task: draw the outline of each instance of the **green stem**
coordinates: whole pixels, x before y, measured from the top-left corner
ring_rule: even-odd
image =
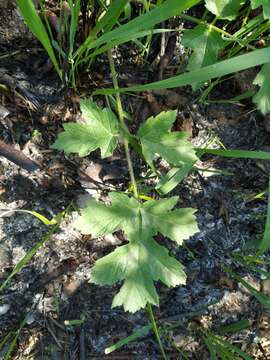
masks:
[[[161,352],[164,360],[167,360],[167,357],[163,346],[161,341],[158,329],[153,313],[152,307],[150,303],[147,303],[146,310],[148,317],[149,320],[151,324],[152,328],[153,331],[155,335]]]
[[[129,148],[128,141],[125,136],[124,139],[124,144],[125,154],[128,166],[128,168],[133,188],[134,197],[138,199],[138,191],[135,177],[131,158]],[[114,87],[115,91],[119,89],[117,78],[117,75],[113,58],[111,49],[109,50],[108,51],[108,55],[111,74]],[[116,100],[117,110],[120,122],[122,128],[126,129],[126,125],[124,120],[124,116],[120,95],[118,91],[116,94]]]

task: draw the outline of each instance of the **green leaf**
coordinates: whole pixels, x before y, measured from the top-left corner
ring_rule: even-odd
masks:
[[[222,339],[222,338],[215,336],[214,337],[215,342],[216,340],[216,345],[220,344],[222,347],[226,348],[230,351],[232,356],[231,359],[234,360],[235,360],[235,353],[239,355],[242,359],[247,360],[252,360],[252,358],[246,353],[240,349],[236,346],[233,345],[227,341]],[[222,349],[221,347],[220,349]]]
[[[167,89],[176,87],[189,85],[198,82],[202,82],[233,73],[255,66],[267,63],[269,62],[270,54],[270,47],[267,48],[255,50],[246,54],[238,56],[210,65],[204,67],[200,69],[194,70],[192,72],[188,72],[163,80],[146,84],[117,89],[100,89],[93,92],[93,95],[102,94],[113,94],[119,92],[138,92],[148,90],[162,89],[167,88]]]
[[[105,354],[109,354],[114,351],[117,350],[123,346],[128,344],[136,340],[140,337],[143,337],[147,335],[151,330],[151,325],[145,325],[132,333],[132,334],[125,338],[120,340],[114,344],[108,347],[104,350]]]
[[[205,3],[205,7],[217,17],[222,19],[233,20],[237,15],[240,8],[244,3],[246,1],[232,0],[206,0]]]
[[[270,4],[269,0],[251,0],[251,8],[254,9],[260,6],[264,7],[263,8],[263,14],[265,19],[269,19],[270,17]]]
[[[123,285],[113,301],[113,307],[123,305],[126,311],[135,312],[149,303],[159,305],[158,296],[153,282],[159,280],[168,286],[174,286],[185,283],[186,278],[182,264],[169,255],[167,249],[156,242],[152,237],[160,233],[179,244],[198,231],[193,209],[188,208],[172,210],[178,201],[177,197],[159,200],[150,200],[143,203],[122,193],[110,193],[111,207],[91,200],[73,225],[84,233],[90,233],[94,237],[104,235],[122,229],[128,237],[129,243],[118,248],[114,251],[96,262],[91,272],[91,281],[100,285],[111,285],[124,280]]]
[[[130,39],[134,39],[134,36],[142,31],[151,29],[157,24],[161,23],[166,20],[176,15],[180,15],[182,11],[188,9],[197,4],[200,0],[182,0],[180,3],[179,0],[165,0],[161,5],[153,7],[154,9],[144,14],[138,16],[125,24],[118,27],[101,35],[98,39],[93,39],[93,36],[91,34],[80,47],[75,54],[75,56],[81,57],[84,51],[88,51],[91,49],[95,49],[102,45],[107,44],[114,41],[125,33],[126,37],[125,41],[129,41]],[[123,0],[121,1],[113,2],[108,11],[109,12],[110,8],[116,5],[123,3]],[[114,16],[111,18],[115,20],[118,18]],[[101,30],[97,24],[98,30]],[[95,28],[95,33],[97,33],[97,29]]]
[[[126,229],[130,223],[138,217],[138,203],[135,199],[127,197],[125,194],[117,193],[110,193],[110,198],[112,202],[112,206],[108,207],[102,203],[95,201],[89,201],[88,206],[81,211],[81,215],[74,224],[83,234],[91,234],[94,238],[111,233],[118,230],[122,227]]]
[[[154,281],[160,280],[168,286],[174,286],[185,283],[186,277],[181,264],[175,259],[168,255],[168,250],[154,241],[151,237],[143,236],[143,234],[137,233],[128,245],[121,246],[110,254],[97,261],[91,272],[91,277],[93,282],[101,285],[107,285],[126,279],[119,292],[114,298],[112,306],[114,307],[123,305],[125,310],[133,313],[146,306],[148,302],[154,305],[159,305],[158,295],[154,286]]]
[[[270,63],[264,65],[263,66],[260,71],[257,75],[252,84],[259,85],[260,89],[253,98],[253,102],[257,105],[258,109],[264,114],[270,111]]]
[[[227,157],[232,158],[255,159],[270,160],[270,153],[265,151],[242,150],[222,150],[218,149],[200,148],[196,148],[198,156],[202,156],[204,154],[211,154],[219,156]]]
[[[187,163],[194,162],[198,159],[192,145],[188,140],[190,134],[186,132],[169,132],[176,118],[176,111],[169,111],[165,112],[162,112],[155,117],[151,117],[143,123],[138,132],[138,136],[141,143],[144,156],[149,165],[153,167],[153,161],[157,153],[159,155],[172,165],[181,166]]]
[[[209,351],[210,355],[210,360],[218,360],[217,357],[217,351],[216,347],[208,337],[205,337],[203,338],[206,345]]]
[[[185,47],[189,47],[193,49],[193,53],[190,57],[187,69],[190,71],[198,69],[205,66],[210,65],[216,62],[218,57],[219,50],[224,47],[225,43],[222,39],[220,34],[208,27],[204,25],[197,25],[194,29],[186,30],[183,37],[183,44]]]
[[[187,162],[181,167],[173,168],[165,175],[161,177],[159,182],[155,188],[158,192],[164,195],[168,193],[174,189],[188,174],[192,169],[195,162]]]
[[[239,276],[228,269],[226,268],[228,272],[250,292],[269,312],[270,308],[270,300],[268,296],[261,292],[257,290],[247,282]]]
[[[59,66],[58,62],[56,58],[48,35],[46,29],[41,20],[35,8],[32,0],[16,0],[20,13],[23,17],[25,22],[29,28],[36,37],[41,43],[46,50],[60,78],[62,79],[62,72]]]
[[[226,325],[218,326],[220,327],[216,328],[216,332],[220,335],[223,335],[229,333],[236,333],[244,329],[251,327],[252,323],[251,321],[247,319],[242,319],[244,320],[237,321]]]
[[[63,150],[67,153],[77,153],[82,157],[88,155],[99,147],[101,151],[101,157],[103,158],[111,156],[117,144],[117,139],[119,132],[119,127],[117,119],[113,112],[109,109],[102,109],[96,106],[96,104],[90,100],[85,99],[80,102],[82,114],[85,120],[85,124],[72,123],[64,124],[64,130],[58,137],[56,141],[52,146],[53,149]]]
[[[270,246],[270,178],[269,176],[268,185],[268,198],[267,215],[266,222],[263,237],[259,245],[259,254],[262,254],[268,250]]]

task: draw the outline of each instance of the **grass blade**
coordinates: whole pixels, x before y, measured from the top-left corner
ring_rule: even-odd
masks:
[[[86,39],[86,40],[73,56],[80,56],[86,49],[88,50],[92,49],[116,40],[119,36],[123,36],[124,33],[126,37],[126,41],[129,41],[129,35],[130,39],[134,39],[134,35],[140,31],[147,30],[164,21],[176,15],[178,15],[183,11],[197,4],[200,0],[182,0],[181,2],[178,0],[167,0],[153,10],[139,16],[125,24],[120,26],[113,30],[106,33],[96,40],[93,40],[93,36]]]
[[[269,176],[268,193],[268,201],[267,212],[267,216],[265,228],[263,238],[260,244],[259,245],[259,252],[258,250],[259,255],[263,254],[265,251],[269,249],[270,245],[270,178]]]
[[[267,310],[270,310],[270,300],[268,296],[267,296],[263,293],[257,290],[248,283],[243,279],[241,277],[234,273],[229,270],[229,273],[246,288]]]
[[[111,5],[106,9],[104,5],[104,10],[106,10],[106,12],[104,16],[97,22],[93,30],[92,36],[95,36],[101,31],[107,32],[116,24],[117,20],[123,11],[124,11],[125,7],[129,1],[130,0],[120,0],[112,2],[111,1]]]
[[[210,355],[210,360],[218,360],[217,357],[216,348],[212,343],[210,339],[208,337],[204,337],[204,341],[209,351]]]
[[[143,85],[133,86],[116,90],[114,89],[108,89],[98,90],[93,93],[94,95],[101,94],[112,94],[116,92],[138,92],[148,90],[162,89],[167,88],[167,89],[172,88],[189,85],[199,82],[204,82],[208,80],[233,73],[252,67],[268,63],[270,58],[270,47],[256,50],[246,54],[234,57],[230,59],[221,61],[215,64],[204,67],[196,70],[172,77],[171,78]]]
[[[236,353],[242,357],[242,359],[247,360],[253,360],[250,356],[241,350],[236,346],[232,345],[231,343],[227,341],[215,336],[215,341],[231,351],[232,355]],[[232,360],[235,360],[235,358],[233,355]]]
[[[14,332],[14,336],[7,348],[7,350],[5,354],[4,355],[3,360],[10,360],[12,354],[15,349],[17,342],[18,339],[22,330],[26,323],[26,318],[28,317],[25,317],[21,322],[19,328]]]
[[[159,182],[155,188],[157,191],[164,195],[168,193],[174,189],[188,174],[191,171],[193,166],[196,162],[185,163],[181,168],[173,168],[166,174],[162,177],[161,178]]]
[[[227,157],[232,158],[255,159],[270,160],[270,152],[259,151],[243,150],[229,150],[211,149],[205,148],[207,149],[197,149],[200,155],[203,154],[211,154],[219,156]]]
[[[73,56],[80,58],[85,51],[89,51],[89,50],[94,47],[90,45],[93,45],[96,35],[102,30],[107,29],[107,31],[113,26],[122,12],[127,2],[127,0],[117,0],[119,1],[112,2],[112,3],[108,9],[105,14],[97,23],[91,32],[91,33],[88,37],[76,52]],[[101,41],[100,46],[102,43]]]
[[[145,336],[151,331],[151,325],[147,325],[140,328],[140,329],[136,331],[131,335],[123,339],[122,339],[116,343],[105,349],[105,354],[109,354],[110,353],[135,340],[140,337]]]
[[[80,0],[75,0],[75,4],[74,5],[72,0],[68,0],[68,3],[71,10],[71,19],[69,33],[69,55],[71,58],[73,51],[74,47],[74,43],[77,30],[79,16],[80,10]]]
[[[17,0],[17,4],[21,14],[23,17],[27,25],[31,31],[41,43],[43,45],[47,52],[60,78],[62,78],[62,74],[58,63],[53,50],[49,37],[45,28],[35,8],[32,0]]]
[[[136,33],[132,36],[130,34],[126,35],[127,34],[122,34],[117,38],[106,44],[98,48],[93,52],[86,57],[83,61],[88,61],[88,59],[93,58],[98,55],[103,53],[108,50],[113,48],[114,47],[129,41],[134,41],[134,43],[136,39],[151,35],[152,34],[157,34],[171,32],[175,30],[163,29],[156,29],[154,30],[150,30],[140,31]]]
[[[251,321],[247,319],[243,319],[243,320],[238,321],[230,324],[221,326],[216,329],[216,332],[222,335],[229,333],[235,333],[248,328],[251,326]]]
[[[69,210],[72,205],[71,203],[64,212],[58,214],[55,219],[56,222],[54,226],[52,226],[50,230],[46,233],[40,241],[35,244],[33,248],[28,251],[23,257],[15,266],[12,271],[9,275],[0,286],[0,292],[4,289],[11,279],[29,262],[39,249],[40,248],[47,242],[58,228],[62,219]],[[33,212],[29,212],[32,213],[33,215]]]

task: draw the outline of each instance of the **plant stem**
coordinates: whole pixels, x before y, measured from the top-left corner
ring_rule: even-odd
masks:
[[[164,360],[167,360],[167,357],[163,346],[161,341],[158,329],[153,313],[152,307],[150,303],[147,303],[146,308],[147,315],[152,327],[152,329],[155,335],[161,352]]]
[[[124,144],[125,154],[128,166],[128,168],[132,185],[133,189],[134,197],[138,199],[138,191],[135,177],[131,158],[129,148],[128,141],[124,136],[123,141],[124,139]],[[108,55],[111,74],[114,87],[115,91],[119,89],[117,78],[117,75],[113,58],[111,49],[108,50]],[[124,116],[120,95],[118,91],[116,94],[116,100],[117,110],[120,122],[122,127],[126,129],[126,125],[124,120]]]
[[[128,144],[128,140],[124,136],[124,141],[125,155],[127,160],[129,172],[132,184],[134,196],[136,198],[138,198],[138,192],[137,185],[135,177],[131,158]],[[164,360],[168,360],[162,344],[154,317],[151,304],[147,303],[146,311],[154,333],[155,335]],[[113,58],[111,48],[108,52],[109,63],[114,87],[115,90],[119,89],[117,78],[117,75]],[[119,118],[122,128],[126,129],[126,125],[124,119],[124,115],[120,95],[117,91],[116,96],[116,102],[117,110]]]

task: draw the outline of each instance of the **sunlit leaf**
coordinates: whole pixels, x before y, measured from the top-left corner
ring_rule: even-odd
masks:
[[[198,160],[192,144],[188,140],[190,134],[186,132],[171,132],[170,130],[176,118],[176,111],[168,111],[166,112],[162,112],[155,117],[151,117],[145,121],[138,131],[138,136],[142,146],[143,155],[150,166],[153,166],[153,161],[157,153],[169,163],[173,165],[180,166]]]
[[[232,0],[206,0],[205,3],[206,8],[215,15],[219,18],[224,19],[233,20],[237,15],[240,8],[245,2],[246,1]]]
[[[82,157],[88,155],[99,147],[101,151],[101,157],[103,158],[111,156],[117,144],[118,132],[119,130],[118,121],[113,112],[109,109],[100,109],[95,103],[90,100],[85,99],[80,101],[82,114],[86,124],[72,123],[63,124],[65,132],[60,133],[56,141],[52,146],[53,149],[63,150],[67,153],[77,153]]]
[[[192,49],[194,51],[190,57],[189,62],[187,68],[190,71],[198,69],[205,66],[210,65],[216,62],[218,58],[218,54],[220,49],[224,47],[225,43],[222,39],[219,33],[204,25],[199,25],[192,29],[186,30],[184,33],[183,39],[182,41],[184,46]],[[197,88],[198,82],[195,87],[193,83],[193,87]]]
[[[129,243],[118,248],[113,252],[97,261],[91,271],[91,281],[100,285],[111,285],[121,281],[125,281],[113,301],[113,306],[123,306],[126,311],[135,312],[149,303],[158,305],[158,296],[153,282],[159,280],[168,286],[174,286],[185,283],[186,278],[182,264],[169,255],[167,249],[156,242],[153,237],[159,233],[180,244],[186,239],[198,231],[193,209],[188,208],[172,210],[177,202],[177,197],[159,200],[150,200],[142,203],[121,193],[110,193],[111,207],[95,201],[90,201],[74,225],[85,234],[91,234],[95,237],[110,233],[122,229],[128,237]]]

